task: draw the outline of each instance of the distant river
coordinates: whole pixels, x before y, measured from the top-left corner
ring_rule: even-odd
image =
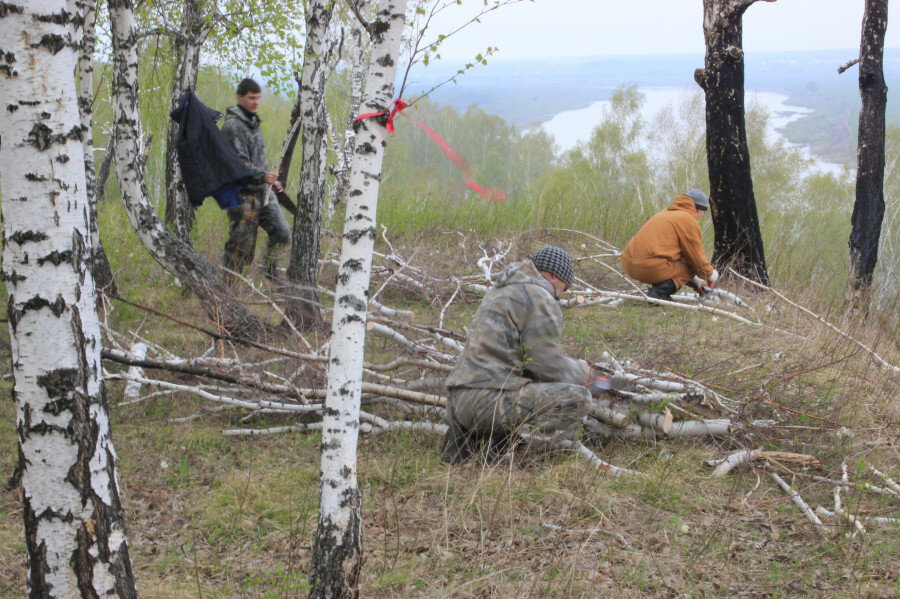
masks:
[[[572,148],[579,142],[587,141],[593,129],[603,121],[609,100],[595,102],[586,108],[561,112],[542,124],[543,128],[554,137],[559,147],[564,151]],[[788,97],[775,92],[750,90],[746,97],[747,105],[755,101],[766,106],[770,114],[768,133],[771,139],[777,137],[785,137],[778,131],[784,126],[810,112],[808,108],[787,104]],[[649,123],[664,107],[671,106],[677,112],[678,107],[700,92],[693,88],[662,87],[664,88],[641,88],[640,92],[644,95],[645,101],[641,111],[642,118]],[[841,165],[825,162],[811,155],[807,147],[790,144],[801,149],[807,157],[812,158],[819,169],[839,175],[843,170]]]

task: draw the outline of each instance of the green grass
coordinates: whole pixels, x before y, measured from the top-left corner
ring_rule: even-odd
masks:
[[[895,596],[900,594],[898,531],[872,527],[864,538],[847,539],[841,526],[828,538],[820,537],[762,471],[742,470],[724,479],[713,478],[700,463],[736,448],[729,443],[700,441],[612,442],[594,447],[606,461],[646,472],[647,478],[612,479],[565,452],[538,457],[518,468],[448,467],[439,461],[437,437],[420,433],[391,433],[360,440],[358,480],[362,491],[365,559],[360,584],[362,596],[458,597],[733,596]],[[143,597],[287,597],[304,595],[317,516],[319,452],[318,433],[244,439],[223,436],[244,414],[209,414],[178,425],[169,419],[194,413],[203,403],[183,394],[165,395],[120,408],[121,383],[110,383],[109,393],[121,488],[135,570]],[[854,483],[864,481],[861,458],[898,477],[897,457],[883,440],[895,436],[900,420],[896,379],[873,368],[851,343],[827,333],[770,298],[752,298],[762,317],[775,328],[746,328],[724,318],[627,303],[612,309],[600,306],[566,310],[565,345],[569,353],[596,361],[604,351],[651,368],[669,369],[715,385],[725,394],[749,400],[746,419],[766,417],[776,408],[795,425],[819,425],[824,418],[850,427],[854,437],[836,437],[833,428],[754,434],[747,442],[768,449],[812,453],[831,469],[850,459]],[[378,216],[401,253],[438,276],[469,274],[480,256],[510,247],[509,260],[522,259],[540,244],[560,244],[579,256],[597,252],[592,239],[553,228],[581,229],[620,245],[671,194],[659,187],[642,204],[634,186],[602,187],[582,162],[573,161],[571,172],[553,172],[526,197],[498,205],[467,197],[451,201],[431,182],[404,191],[387,187]],[[772,278],[792,295],[886,352],[896,363],[896,320],[875,313],[866,321],[842,320],[848,183],[820,177],[782,191],[777,152],[753,171],[761,174],[759,196]],[[197,324],[205,324],[202,311],[138,244],[111,184],[101,212],[101,231],[122,295]],[[196,332],[115,301],[108,316],[113,328],[129,338],[137,334],[186,357],[210,349],[210,341]],[[19,492],[0,492],[0,596],[22,596],[26,576]],[[225,216],[209,202],[200,209],[193,244],[214,263],[219,262],[226,226]],[[448,294],[415,296],[389,289],[381,296],[389,304],[414,310],[414,322],[433,324]],[[15,410],[10,400],[0,402],[0,474],[11,473],[16,460]],[[862,513],[896,515],[896,501],[854,489],[845,500]],[[457,331],[468,325],[479,298],[466,292],[447,311],[444,325]],[[625,289],[625,283],[597,264],[580,264],[578,273],[592,284]],[[801,491],[810,505],[830,505],[830,487],[804,482]],[[382,359],[397,352],[387,341],[369,339],[366,357]],[[809,201],[808,207],[789,217],[781,211],[783,202]],[[251,426],[284,425],[286,416],[258,416]],[[9,344],[0,342],[0,374],[9,374]],[[589,532],[598,527],[622,534],[631,549],[607,534]],[[278,317],[261,306],[252,307],[274,323]],[[234,351],[229,345],[215,344],[216,355]],[[4,378],[0,390],[8,398],[12,384]]]

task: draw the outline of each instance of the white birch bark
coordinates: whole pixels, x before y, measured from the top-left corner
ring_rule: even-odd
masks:
[[[69,11],[81,22],[77,64],[78,96],[78,105],[81,124],[86,183],[85,188],[88,200],[89,212],[89,228],[92,248],[91,267],[96,289],[113,293],[117,293],[115,282],[99,233],[98,210],[100,195],[95,171],[93,131],[93,106],[94,100],[93,77],[93,59],[96,43],[96,0],[68,0]]]
[[[91,247],[81,128],[74,77],[78,42],[72,17],[64,0],[19,0],[0,3],[0,99],[4,114],[0,122],[4,235],[3,276],[9,291],[8,309],[22,489],[25,541],[28,554],[28,592],[30,597],[137,597],[125,534],[123,509],[120,502],[105,394],[100,371],[101,339],[90,260]]]
[[[176,56],[176,66],[171,89],[170,112],[176,108],[178,100],[183,92],[189,90],[193,91],[196,87],[199,70],[200,52],[209,32],[208,26],[204,25],[199,0],[185,0],[181,28],[174,41],[174,48]],[[194,210],[189,201],[178,162],[176,145],[178,125],[174,120],[168,119],[165,172],[166,194],[165,217],[166,224],[173,224],[177,235],[187,243],[191,245],[190,234],[194,218]]]
[[[234,334],[254,338],[261,338],[265,331],[262,321],[236,300],[213,266],[189,245],[166,229],[149,200],[143,175],[143,161],[141,157],[140,126],[138,109],[137,50],[134,26],[134,12],[131,0],[109,0],[109,7],[114,59],[113,92],[113,109],[115,129],[115,157],[120,190],[127,216],[140,241],[158,263],[184,283],[199,300],[210,319]]]
[[[325,88],[327,71],[326,54],[328,46],[328,29],[332,14],[333,0],[311,0],[307,10],[307,32],[304,53],[303,69],[300,81],[299,98],[302,135],[302,160],[300,176],[300,189],[297,199],[297,211],[294,222],[289,266],[287,270],[288,280],[299,285],[292,293],[296,298],[288,303],[287,312],[290,317],[304,328],[309,328],[321,322],[317,284],[317,278],[322,205],[324,197],[324,173],[326,154]]]
[[[323,421],[320,487],[320,510],[310,573],[311,597],[358,597],[358,579],[361,563],[361,528],[360,495],[356,478],[357,447],[368,292],[375,236],[375,217],[386,136],[386,116],[357,121],[357,144],[354,153],[334,309],[328,368],[328,389]],[[365,86],[366,112],[389,111],[405,22],[406,0],[380,0],[376,17],[370,28],[373,38],[372,58]]]
[[[366,49],[360,28],[355,28],[350,32],[351,43],[350,58],[352,66],[351,77],[350,108],[344,136],[344,143],[342,148],[335,147],[337,158],[337,163],[335,167],[335,181],[331,190],[329,210],[338,204],[344,201],[348,190],[348,181],[350,166],[350,160],[354,151],[356,133],[354,125],[354,121],[358,114],[362,99],[363,86],[366,73],[365,53]]]

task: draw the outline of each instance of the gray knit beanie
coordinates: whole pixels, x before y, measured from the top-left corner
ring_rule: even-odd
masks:
[[[702,210],[708,210],[709,206],[709,199],[707,195],[702,191],[698,189],[693,189],[689,191],[684,195],[691,197],[697,209]]]
[[[531,258],[535,266],[539,270],[548,272],[555,275],[564,282],[567,286],[571,286],[574,280],[574,270],[572,261],[566,251],[560,248],[552,246],[546,246],[535,253]]]

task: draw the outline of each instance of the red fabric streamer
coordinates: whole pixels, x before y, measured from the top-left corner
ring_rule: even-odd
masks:
[[[395,130],[393,121],[396,114],[400,113],[409,106],[406,102],[399,98],[391,102],[392,109],[389,114],[386,124],[386,129],[389,134],[393,135]],[[385,112],[378,112],[376,113],[368,113],[360,115],[353,122],[368,118],[372,118],[386,114]]]
[[[506,200],[506,195],[501,189],[489,187],[485,188],[480,186],[475,180],[468,162],[446,140],[422,123],[410,118],[416,124],[431,138],[455,167],[463,173],[463,179],[466,185],[484,198],[494,202],[502,202]],[[394,132],[393,118],[409,106],[406,102],[398,98],[391,103],[392,108],[387,119],[386,129],[392,136]],[[354,121],[385,115],[386,112],[360,114]]]

